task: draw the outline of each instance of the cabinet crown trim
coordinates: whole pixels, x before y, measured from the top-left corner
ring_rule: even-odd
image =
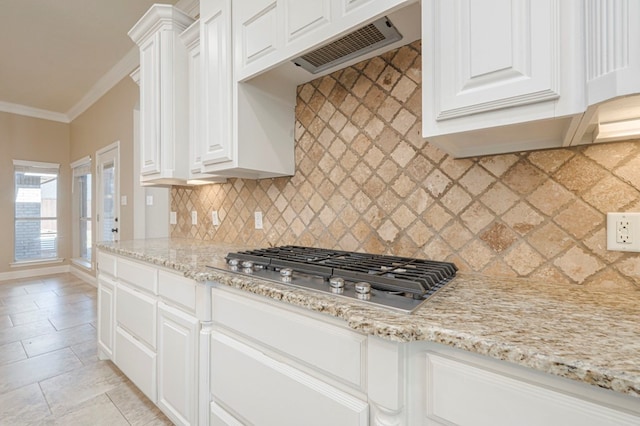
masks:
[[[159,31],[172,31],[182,32],[194,22],[195,20],[180,10],[171,5],[161,4],[154,4],[140,19],[131,29],[128,33],[129,37],[137,44],[141,44],[149,37]]]

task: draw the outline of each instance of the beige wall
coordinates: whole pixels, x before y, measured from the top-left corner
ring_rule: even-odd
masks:
[[[231,179],[227,184],[172,188],[172,210],[178,211],[178,225],[172,227],[172,236],[261,246],[295,244],[454,261],[463,271],[541,279],[606,287],[640,285],[640,254],[605,251],[605,213],[609,211],[640,211],[640,143],[636,141],[455,160],[421,138],[421,84],[420,41],[298,87],[296,114],[296,173],[294,177],[255,181]],[[264,230],[254,230],[253,211],[264,212]],[[218,228],[211,226],[211,210],[218,210],[223,223]],[[198,210],[198,226],[191,226],[189,210]]]
[[[90,154],[93,168],[95,172],[96,151],[118,141],[120,142],[120,194],[128,197],[128,202],[126,206],[120,206],[120,238],[124,240],[133,238],[133,187],[138,181],[133,176],[133,111],[139,99],[139,87],[128,77],[126,77],[115,86],[87,110],[73,121],[70,126],[70,157],[71,163]],[[95,195],[95,178],[93,190]],[[95,196],[93,206],[95,212]]]
[[[0,233],[2,241],[0,245],[0,273],[5,272],[16,271],[9,266],[14,260],[13,244],[14,240],[14,198],[13,159],[60,163],[60,172],[58,192],[58,232],[59,256],[68,259],[71,251],[70,230],[70,200],[68,188],[70,184],[69,153],[69,124],[0,112],[0,219],[3,229]]]

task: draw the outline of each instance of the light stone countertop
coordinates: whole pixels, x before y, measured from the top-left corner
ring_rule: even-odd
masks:
[[[577,380],[640,398],[640,290],[596,290],[574,285],[556,284],[533,280],[491,277],[459,273],[455,279],[410,315],[328,295],[290,287],[250,277],[208,268],[207,265],[222,267],[226,253],[251,248],[183,239],[153,239],[97,244],[101,249],[183,272],[185,276],[201,281],[213,281],[343,319],[354,330],[399,342],[432,341],[529,367],[541,371]]]

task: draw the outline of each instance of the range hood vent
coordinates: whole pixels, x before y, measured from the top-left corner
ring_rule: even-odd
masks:
[[[333,42],[319,48],[293,60],[296,65],[301,67],[313,74],[318,73],[362,55],[400,40],[402,36],[396,28],[387,17],[383,17],[361,28],[356,30]]]

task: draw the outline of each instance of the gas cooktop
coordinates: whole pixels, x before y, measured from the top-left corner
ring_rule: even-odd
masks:
[[[411,258],[305,247],[291,245],[229,253],[226,258],[228,270],[234,272],[257,277],[279,283],[349,298],[406,312],[411,312],[450,281],[456,274],[457,268],[453,263]]]

